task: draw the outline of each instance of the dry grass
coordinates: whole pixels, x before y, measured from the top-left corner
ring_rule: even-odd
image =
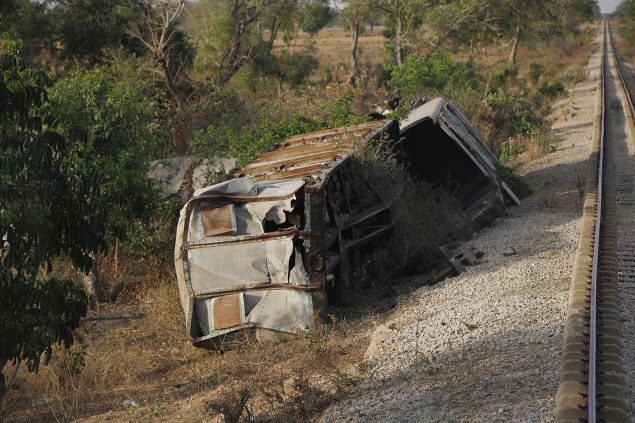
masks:
[[[337,399],[341,399],[354,382],[355,364],[359,363],[367,345],[374,312],[337,311],[328,325],[321,325],[301,338],[277,345],[267,345],[248,340],[243,345],[224,353],[196,349],[185,340],[183,318],[176,287],[171,283],[150,289],[142,302],[101,304],[90,312],[79,333],[81,340],[70,350],[57,349],[49,366],[43,367],[38,375],[32,375],[21,368],[18,378],[18,389],[7,394],[4,411],[7,421],[32,422],[102,421],[106,416],[112,420],[210,421],[233,407],[243,391],[249,394],[240,421],[282,422],[312,415]],[[126,399],[138,403],[139,407],[127,407],[122,404]]]
[[[348,67],[350,60],[350,34],[342,28],[324,28],[317,36],[312,38],[306,34],[300,33],[297,39],[287,45],[279,38],[274,44],[275,48],[291,48],[300,49],[314,42],[315,51],[321,66],[311,80],[318,81],[326,79],[327,73],[331,72],[334,82],[344,82],[348,80]],[[374,27],[372,34],[369,29],[359,37],[358,54],[359,62],[363,72],[372,73],[375,65],[382,62],[385,54],[384,44],[385,38],[381,35],[382,27]]]

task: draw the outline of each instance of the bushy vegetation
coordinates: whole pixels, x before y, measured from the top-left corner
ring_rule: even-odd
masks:
[[[279,143],[292,136],[324,129],[366,122],[367,118],[353,112],[351,108],[354,97],[352,91],[345,91],[330,107],[325,118],[303,116],[298,114],[273,122],[266,120],[259,126],[240,131],[223,124],[211,125],[194,133],[190,142],[191,151],[201,154],[205,157],[210,158],[230,157],[236,159],[238,168],[245,166],[256,158],[262,150],[269,146]]]
[[[491,118],[494,125],[509,136],[522,135],[529,135],[533,134],[541,122],[535,111],[529,102],[518,98],[514,94],[492,93],[487,96],[484,101],[484,105],[490,109],[491,113]]]
[[[432,98],[442,94],[448,86],[457,86],[462,88],[476,88],[479,84],[472,60],[462,63],[454,61],[449,53],[436,53],[429,58],[419,59],[412,56],[407,57],[402,67],[397,67],[388,65],[387,69],[390,73],[390,78],[388,85],[391,90],[398,93],[407,99],[419,96],[428,96]]]
[[[632,24],[635,22],[635,5],[632,0],[626,0],[620,2],[612,16],[619,21],[620,35],[627,43],[632,44],[635,39],[635,25]]]
[[[134,148],[125,144],[116,144],[109,132],[111,122],[100,128],[97,112],[80,116],[76,122],[65,120],[61,109],[47,96],[51,81],[44,73],[28,68],[20,55],[21,41],[6,39],[0,64],[0,95],[4,100],[0,107],[1,149],[0,231],[3,241],[0,259],[0,330],[3,334],[0,344],[0,372],[9,364],[18,367],[23,362],[30,371],[37,371],[42,357],[47,365],[55,344],[63,344],[67,348],[73,344],[73,330],[78,327],[87,310],[87,296],[72,278],[59,278],[52,274],[54,261],[64,257],[78,269],[88,272],[97,255],[108,250],[109,238],[122,239],[131,222],[145,210],[144,198],[152,198],[149,182],[138,159],[133,170],[118,168]],[[0,373],[0,406],[3,398],[13,381],[5,382],[4,375]],[[69,93],[67,98],[71,103],[74,95]],[[87,107],[83,102],[77,112]]]

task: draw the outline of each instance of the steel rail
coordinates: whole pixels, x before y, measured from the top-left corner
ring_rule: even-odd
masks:
[[[591,295],[589,307],[589,353],[588,392],[588,423],[596,423],[597,403],[597,298],[598,273],[600,248],[600,239],[602,220],[603,178],[605,125],[606,109],[605,71],[607,51],[607,23],[605,20],[604,25],[603,52],[602,61],[602,74],[601,87],[602,91],[601,110],[601,124],[599,150],[598,181],[598,192],[596,210],[596,216],[594,240],[591,291]]]
[[[617,72],[619,76],[629,107],[631,112],[631,116],[635,118],[635,108],[629,91],[619,64],[618,58],[614,48],[613,47],[613,41],[611,33],[609,29],[608,34],[609,43],[612,47],[612,53],[616,66]]]

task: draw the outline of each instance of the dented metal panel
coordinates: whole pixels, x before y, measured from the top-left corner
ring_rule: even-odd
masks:
[[[376,121],[353,126],[332,129],[295,136],[276,146],[271,151],[263,152],[258,159],[237,172],[237,176],[249,178],[256,181],[263,180],[273,180],[297,178],[309,178],[314,182],[321,182],[326,180],[328,174],[335,170],[337,166],[346,160],[357,144],[367,142],[385,133],[398,139],[398,127],[394,121]]]

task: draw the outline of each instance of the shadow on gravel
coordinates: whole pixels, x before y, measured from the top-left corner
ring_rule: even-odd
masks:
[[[552,418],[558,381],[560,355],[547,355],[546,351],[559,349],[563,335],[563,327],[523,328],[497,335],[478,335],[479,328],[470,333],[478,339],[464,340],[462,345],[450,347],[448,351],[434,353],[426,352],[425,347],[418,351],[409,352],[409,367],[386,378],[375,379],[371,369],[369,374],[374,378],[373,386],[353,394],[351,406],[359,405],[362,421],[388,421],[391,416],[412,417],[414,421],[510,421],[520,417],[529,421],[540,421]],[[527,414],[515,415],[506,406],[511,404],[516,410],[521,409]],[[518,398],[523,398],[524,406],[518,406]],[[363,396],[364,400],[354,401],[357,396]],[[346,401],[341,407],[348,407]]]

